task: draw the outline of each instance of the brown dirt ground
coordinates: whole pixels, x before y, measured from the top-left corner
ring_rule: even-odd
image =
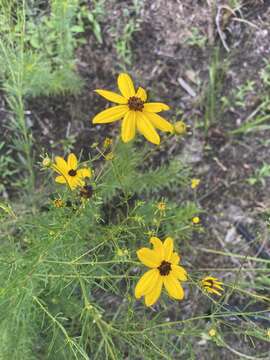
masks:
[[[140,30],[134,34],[132,45],[133,55],[133,66],[127,68],[136,82],[151,90],[153,97],[171,105],[172,110],[168,113],[169,118],[176,119],[176,111],[183,111],[182,118],[193,128],[193,135],[188,137],[183,141],[172,137],[168,146],[170,155],[181,157],[192,167],[194,176],[201,178],[202,182],[197,194],[197,201],[205,213],[203,217],[204,234],[195,233],[192,241],[191,254],[183,254],[190,260],[195,253],[194,247],[205,247],[240,254],[254,256],[269,253],[269,240],[265,223],[261,219],[261,213],[269,208],[269,181],[266,179],[266,186],[251,186],[245,181],[263,162],[270,163],[270,152],[267,142],[269,132],[256,133],[246,136],[228,136],[226,131],[237,128],[260,103],[259,95],[262,90],[259,74],[270,54],[270,1],[246,1],[244,6],[231,17],[227,10],[223,10],[220,24],[231,52],[227,53],[220,41],[213,13],[218,10],[210,7],[212,1],[178,0],[145,0],[140,11],[139,22]],[[108,1],[106,4],[107,14],[102,23],[104,42],[103,46],[98,46],[92,34],[87,34],[87,44],[77,50],[77,67],[86,84],[79,97],[63,96],[57,98],[37,99],[28,103],[29,115],[34,125],[33,129],[37,152],[45,148],[49,153],[52,145],[65,137],[67,128],[79,140],[74,147],[88,151],[91,143],[104,141],[105,136],[112,135],[118,132],[117,125],[102,127],[92,125],[89,120],[105,106],[106,102],[92,92],[96,88],[114,89],[115,79],[119,71],[119,62],[114,45],[115,39],[111,32],[111,27],[115,25],[116,31],[121,31],[123,15],[131,1]],[[201,125],[205,112],[203,104],[208,81],[208,74],[213,45],[220,47],[221,64],[230,63],[225,72],[220,96],[231,96],[233,89],[242,84],[248,79],[255,82],[254,91],[249,95],[244,108],[233,106],[225,112],[217,111],[215,121],[206,138]],[[224,348],[197,340],[194,349],[197,359],[240,359],[240,356]],[[241,260],[221,257],[201,252],[201,255],[193,259],[193,268],[205,268],[205,264],[215,268],[231,267],[236,268],[242,265]],[[254,348],[245,337],[239,337],[239,342],[235,344],[235,337],[230,332],[230,328],[223,325],[226,341],[235,350],[251,355],[255,355],[266,349],[265,343],[257,341]],[[172,311],[170,318],[174,319],[178,316],[187,317],[208,311],[209,303],[205,300],[199,300],[195,305],[190,299],[181,306],[181,313]],[[187,44],[187,40],[190,36],[192,27],[196,27],[207,39],[206,47],[201,48]],[[248,240],[237,232],[234,225],[239,220],[249,232],[256,236],[256,240]],[[243,307],[245,298],[233,293],[228,300],[230,305]],[[196,93],[194,98],[179,85],[180,77],[184,79]],[[236,278],[236,273],[226,271],[218,274],[223,280],[233,282]],[[246,276],[246,281],[254,282],[254,274],[251,270]],[[194,291],[186,299],[198,297],[199,293]],[[226,1],[219,1],[216,6],[229,5]],[[252,268],[252,261],[244,263]],[[252,308],[259,309],[253,302]],[[55,147],[53,153],[61,148]]]

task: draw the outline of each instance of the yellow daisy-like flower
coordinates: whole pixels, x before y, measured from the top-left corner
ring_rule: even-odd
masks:
[[[106,99],[117,104],[118,104],[99,113],[93,119],[93,124],[110,123],[122,119],[121,132],[122,141],[126,143],[132,140],[135,136],[137,130],[149,141],[155,144],[160,144],[160,137],[154,128],[167,132],[173,132],[174,128],[169,122],[157,114],[162,111],[170,109],[165,103],[153,102],[146,103],[147,97],[146,91],[141,86],[136,91],[131,77],[125,73],[121,73],[118,77],[118,85],[121,95],[110,91],[97,89],[96,92]]]
[[[213,337],[217,335],[217,333],[215,329],[213,328],[211,329],[210,329],[208,333],[210,337]]]
[[[201,220],[200,217],[196,216],[195,215],[192,219],[192,223],[195,225],[196,225],[200,224]]]
[[[201,280],[201,285],[202,287],[206,292],[215,294],[219,296],[223,295],[220,293],[225,290],[224,289],[222,286],[224,284],[216,278],[215,277],[207,276]]]
[[[198,187],[200,183],[200,179],[196,178],[192,178],[194,179],[191,179],[191,188],[194,189]]]
[[[66,162],[63,157],[55,156],[55,162],[52,166],[55,171],[60,174],[60,175],[55,178],[55,182],[62,184],[67,184],[73,191],[75,188],[84,186],[85,184],[84,178],[91,178],[91,169],[87,168],[78,169],[78,163],[77,159],[76,154],[70,153]]]
[[[161,212],[165,212],[166,210],[166,203],[163,201],[159,202],[157,205],[157,209]]]
[[[151,237],[150,240],[153,246],[153,250],[147,248],[143,248],[137,251],[137,255],[139,259],[143,264],[151,269],[142,276],[135,287],[135,297],[138,299],[144,296],[146,306],[152,306],[157,301],[160,296],[163,285],[164,285],[170,297],[179,300],[184,299],[184,291],[179,281],[187,281],[187,274],[184,268],[178,265],[180,260],[180,258],[177,253],[173,251],[173,239],[168,236],[163,243],[158,237]]]

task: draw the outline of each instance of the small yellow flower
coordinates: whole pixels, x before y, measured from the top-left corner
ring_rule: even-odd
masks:
[[[103,143],[103,147],[106,149],[110,147],[112,145],[113,141],[113,140],[107,137],[106,137]]]
[[[47,156],[43,159],[42,163],[43,167],[48,168],[52,165],[52,163],[51,159]]]
[[[95,124],[110,123],[122,119],[121,130],[121,135],[123,142],[127,143],[134,138],[137,130],[149,141],[155,144],[160,144],[160,137],[154,128],[167,132],[173,132],[173,126],[166,120],[157,114],[162,111],[170,109],[165,103],[154,102],[146,103],[147,97],[146,91],[141,86],[135,91],[133,82],[130,76],[125,73],[121,73],[118,77],[118,85],[121,95],[110,91],[97,89],[96,92],[106,99],[118,105],[105,110],[95,116],[92,121]]]
[[[174,125],[174,132],[178,135],[183,135],[187,133],[187,125],[182,121],[177,121]]]
[[[177,253],[173,251],[173,238],[167,237],[163,243],[158,237],[151,237],[150,240],[153,246],[153,250],[147,248],[143,248],[137,251],[137,255],[139,259],[143,264],[151,269],[142,275],[135,288],[135,297],[138,299],[144,296],[146,306],[152,306],[157,301],[160,296],[163,285],[164,285],[170,297],[174,299],[180,300],[184,298],[184,291],[179,281],[187,281],[187,274],[184,268],[178,265],[180,258]]]
[[[163,201],[159,202],[157,205],[157,209],[161,212],[165,212],[166,210],[166,203]]]
[[[109,152],[109,153],[105,155],[105,160],[108,161],[113,160],[115,156],[113,152]]]
[[[53,202],[55,207],[58,208],[64,207],[64,201],[62,199],[58,198],[59,199],[55,199]]]
[[[200,183],[200,179],[196,178],[192,178],[194,179],[191,179],[191,188],[194,189],[198,187]]]
[[[219,296],[223,295],[220,293],[225,290],[224,289],[222,286],[224,284],[216,278],[215,277],[207,276],[201,280],[201,286],[206,292],[215,294]]]
[[[267,330],[267,336],[270,340],[270,328],[268,329]]]
[[[192,219],[192,223],[195,225],[198,225],[201,221],[200,217],[196,216],[195,215]]]
[[[121,257],[127,256],[129,252],[128,251],[127,249],[121,250],[123,249],[118,248],[117,253],[118,256]]]
[[[212,337],[216,336],[217,333],[215,329],[211,328],[213,329],[210,329],[208,333],[210,337]]]
[[[81,187],[85,185],[84,178],[91,178],[91,170],[88,168],[77,169],[78,167],[78,163],[77,158],[75,154],[71,153],[68,157],[67,161],[63,160],[65,159],[59,156],[55,157],[55,162],[52,166],[55,171],[60,174],[60,175],[55,178],[55,182],[62,184],[67,184],[72,191],[77,187]]]

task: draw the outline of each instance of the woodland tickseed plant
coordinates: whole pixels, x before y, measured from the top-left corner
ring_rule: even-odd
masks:
[[[219,296],[221,296],[223,291],[224,291],[224,288],[222,287],[223,283],[216,278],[215,277],[207,276],[201,280],[201,285],[204,291],[208,292],[209,293],[215,294]]]
[[[151,269],[144,274],[140,279],[135,288],[135,297],[138,299],[144,296],[146,306],[151,306],[157,301],[160,296],[163,285],[164,285],[170,297],[177,300],[180,300],[184,298],[184,291],[179,281],[187,281],[187,274],[184,268],[178,265],[180,261],[180,258],[177,253],[173,251],[173,238],[167,237],[163,243],[158,237],[151,237],[150,241],[153,246],[153,250],[147,248],[143,248],[137,251],[137,255],[139,259],[143,264]]]
[[[64,184],[68,185],[71,190],[73,190],[78,187],[81,187],[85,185],[84,178],[90,178],[92,174],[91,169],[87,168],[78,169],[78,163],[77,158],[75,154],[72,153],[68,155],[67,161],[64,160],[64,158],[57,156],[55,158],[55,163],[51,166],[60,175],[55,178],[56,183]]]
[[[135,136],[137,129],[149,142],[156,144],[160,144],[160,137],[154,128],[167,132],[173,132],[173,126],[166,120],[156,113],[169,109],[169,106],[163,103],[155,102],[146,103],[147,97],[146,91],[141,86],[136,91],[131,77],[125,73],[121,73],[118,77],[118,85],[121,95],[110,91],[97,89],[96,92],[106,99],[119,105],[104,110],[95,116],[92,121],[95,124],[110,123],[122,119],[121,134],[122,139],[124,143],[131,141]]]

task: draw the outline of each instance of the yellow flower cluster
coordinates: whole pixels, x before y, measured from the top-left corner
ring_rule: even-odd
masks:
[[[123,73],[118,76],[118,86],[120,94],[105,90],[97,89],[98,94],[117,105],[109,108],[96,115],[93,119],[94,124],[112,123],[121,119],[121,139],[126,143],[132,140],[139,131],[150,143],[159,144],[161,139],[155,129],[176,134],[184,134],[187,126],[181,121],[177,122],[174,126],[157,113],[170,109],[166,104],[158,102],[147,102],[147,92],[141,87],[135,89],[133,82],[128,74]],[[163,241],[153,235],[150,239],[153,249],[144,247],[137,251],[137,255],[142,264],[149,268],[139,280],[135,288],[135,295],[137,299],[143,298],[147,307],[155,304],[159,298],[164,286],[170,298],[181,301],[184,297],[182,283],[188,280],[187,272],[180,264],[180,257],[174,249],[174,240],[169,236]],[[42,164],[44,168],[51,168],[58,174],[55,179],[57,183],[64,184],[72,191],[79,188],[81,199],[88,199],[92,196],[93,188],[86,180],[92,178],[92,170],[87,167],[80,167],[75,153],[70,153],[65,161],[64,157],[56,156],[54,162],[47,156],[43,159]],[[220,295],[223,290],[221,281],[211,276],[207,276],[199,282],[203,290],[209,293]],[[103,143],[103,149],[108,149],[108,153],[103,157],[108,161],[113,160],[115,155],[111,148],[113,143],[112,139],[106,137]],[[156,211],[164,215],[167,208],[165,201],[161,201],[156,204]],[[64,200],[59,198],[54,200],[54,207],[59,208],[65,206]],[[200,183],[200,179],[193,178],[191,182],[191,188],[196,189]],[[128,250],[119,249],[117,254],[120,258],[129,254]],[[195,225],[200,224],[201,220],[198,216],[194,216],[191,221]],[[210,334],[210,336],[214,336],[213,330]]]

